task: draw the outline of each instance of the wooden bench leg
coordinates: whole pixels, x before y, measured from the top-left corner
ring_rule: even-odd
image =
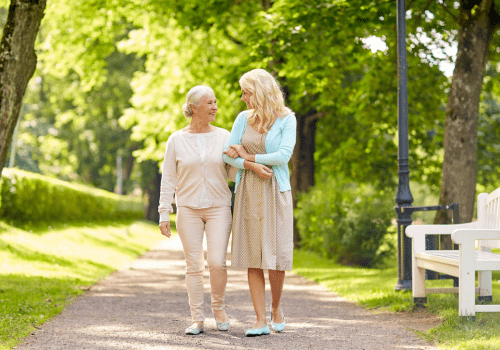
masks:
[[[417,267],[416,262],[414,258],[412,269],[412,287],[413,299],[415,306],[419,307],[423,307],[427,301],[425,289],[425,275],[426,269]]]
[[[478,300],[483,303],[491,303],[492,301],[492,272],[490,271],[479,271],[478,274],[478,279],[479,293]]]
[[[463,317],[475,318],[475,279],[474,260],[470,259],[467,261],[472,261],[472,264],[463,263],[465,261],[461,259],[460,269],[459,290],[459,315]]]
[[[478,296],[478,301],[482,303],[483,304],[492,303],[492,296]]]
[[[425,297],[414,297],[413,300],[416,307],[425,307],[425,305],[423,305],[427,303],[427,298]]]

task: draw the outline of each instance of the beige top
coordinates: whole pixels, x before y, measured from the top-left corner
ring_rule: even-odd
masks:
[[[206,141],[207,133],[197,133],[196,135],[196,139],[198,146],[200,154],[200,157],[203,163],[205,157],[206,145]],[[210,208],[210,200],[207,193],[206,186],[204,183],[203,185],[198,206],[199,207],[194,209]]]
[[[222,151],[230,135],[229,131],[217,127],[214,132],[206,133],[205,154],[202,160],[197,140],[198,134],[187,133],[182,130],[172,133],[167,142],[163,164],[163,170],[161,183],[159,204],[160,222],[169,220],[168,214],[173,212],[171,201],[175,192],[176,206],[184,206],[192,208],[199,208],[203,188],[205,188],[210,207],[231,206],[231,193],[227,185],[228,171],[222,157]]]

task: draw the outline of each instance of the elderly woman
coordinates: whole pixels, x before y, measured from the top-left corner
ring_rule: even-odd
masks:
[[[167,237],[171,237],[169,214],[173,212],[171,202],[175,192],[177,211],[176,227],[183,246],[186,262],[186,282],[193,325],[185,329],[186,334],[195,335],[204,332],[204,321],[203,306],[204,294],[203,279],[204,261],[202,244],[204,233],[206,234],[207,248],[207,259],[210,276],[212,308],[215,316],[217,327],[221,332],[229,329],[229,320],[223,308],[227,278],[226,263],[226,255],[231,226],[231,194],[227,182],[228,174],[226,165],[222,158],[222,151],[230,135],[228,131],[211,125],[215,118],[218,107],[214,91],[208,86],[195,86],[188,93],[183,109],[184,115],[191,119],[188,126],[173,133],[168,139],[164,159],[159,208],[161,233]]]
[[[271,333],[266,320],[264,268],[268,270],[272,296],[271,319],[273,330],[279,332],[285,328],[285,320],[280,305],[285,272],[292,269],[293,255],[293,208],[288,166],[296,140],[296,118],[292,111],[284,105],[284,97],[279,85],[272,75],[261,68],[245,73],[239,81],[242,92],[241,100],[246,103],[248,110],[240,113],[234,122],[230,137],[224,150],[224,161],[233,166],[239,168],[236,178],[236,194],[233,218],[232,259],[232,267],[247,267],[249,288],[257,318],[256,322],[252,328],[246,330],[246,336],[257,336]]]

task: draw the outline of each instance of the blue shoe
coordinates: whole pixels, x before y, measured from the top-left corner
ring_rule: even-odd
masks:
[[[216,325],[218,330],[221,331],[228,331],[230,324],[229,317],[227,322],[218,322],[216,319]],[[215,314],[214,312],[214,316],[215,318]],[[227,318],[227,313],[226,316]]]
[[[201,333],[204,333],[204,327],[202,326],[198,328],[191,326],[192,327],[187,327],[185,330],[185,334],[188,335],[197,335]]]
[[[283,322],[278,324],[279,323],[276,323],[272,322],[272,308],[271,310],[271,322],[272,328],[275,332],[279,332],[278,333],[283,331],[285,327],[286,323],[285,321],[285,317],[283,315]]]
[[[229,319],[228,322],[217,322],[216,320],[217,329],[220,331],[228,331],[230,324]]]
[[[250,337],[252,337],[264,335],[268,335],[270,334],[270,330],[268,326],[264,326],[266,327],[255,329],[249,329],[245,330],[245,336]]]

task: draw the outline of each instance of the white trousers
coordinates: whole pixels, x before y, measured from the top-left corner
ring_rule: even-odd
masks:
[[[204,321],[203,306],[204,295],[203,276],[204,267],[203,238],[204,233],[206,234],[207,248],[207,261],[209,269],[211,289],[211,302],[213,310],[221,310],[224,303],[225,291],[227,280],[226,257],[232,219],[230,207],[216,207],[200,209],[194,209],[186,207],[177,207],[176,228],[182,242],[186,261],[186,282],[191,312],[192,321]]]

